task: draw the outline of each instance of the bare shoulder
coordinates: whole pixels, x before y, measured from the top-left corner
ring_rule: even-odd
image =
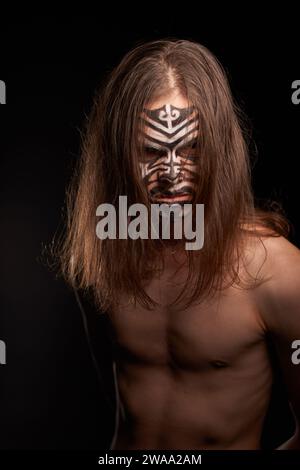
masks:
[[[282,236],[270,236],[264,235],[264,227],[255,226],[255,235],[252,233],[245,237],[246,242],[244,246],[244,258],[248,264],[251,274],[255,275],[255,271],[259,270],[264,278],[270,278],[275,281],[280,279],[284,276],[291,276],[300,269],[300,249],[289,241],[289,240]]]
[[[264,274],[274,282],[278,282],[278,281],[286,283],[294,280],[296,274],[298,274],[298,279],[296,279],[299,284],[300,280],[300,249],[282,236],[266,237],[261,239],[261,250],[263,250],[265,254],[265,261]]]
[[[250,249],[252,264],[256,270],[260,270],[261,275],[264,281],[255,291],[255,296],[258,301],[263,318],[266,324],[275,328],[284,323],[289,323],[289,316],[298,317],[300,322],[300,249],[282,236],[263,237],[250,243],[251,249]]]

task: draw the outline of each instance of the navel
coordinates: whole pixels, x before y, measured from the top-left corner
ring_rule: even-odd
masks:
[[[224,368],[229,366],[230,365],[226,362],[222,360],[213,360],[211,361],[210,362],[211,366],[216,369]]]

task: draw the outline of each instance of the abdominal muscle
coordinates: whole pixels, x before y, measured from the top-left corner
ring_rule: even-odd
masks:
[[[263,376],[253,382],[254,367],[245,374],[241,371],[225,370],[189,371],[166,367],[153,367],[146,365],[119,364],[117,368],[118,385],[120,397],[120,415],[117,439],[114,449],[249,449],[259,449],[261,432],[270,396],[272,378],[270,369],[265,370]]]

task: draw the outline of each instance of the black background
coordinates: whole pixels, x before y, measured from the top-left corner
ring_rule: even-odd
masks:
[[[112,69],[127,51],[141,41],[170,37],[196,40],[209,48],[221,62],[228,74],[234,96],[248,116],[253,128],[253,138],[257,148],[257,157],[253,161],[253,185],[257,198],[271,198],[281,202],[294,230],[291,240],[300,247],[300,218],[298,214],[299,184],[298,174],[300,107],[291,103],[291,82],[300,78],[300,63],[298,49],[297,15],[295,11],[271,13],[262,19],[259,11],[252,16],[246,6],[226,19],[217,7],[213,13],[205,13],[200,9],[166,14],[145,12],[139,19],[126,19],[105,13],[86,16],[39,16],[2,18],[0,77],[7,85],[7,104],[0,107],[1,209],[1,297],[0,338],[7,343],[7,364],[0,367],[0,449],[81,449],[106,448],[112,436],[114,416],[108,409],[91,360],[80,314],[73,292],[40,261],[41,247],[49,242],[60,225],[66,185],[79,154],[80,132],[85,116],[89,112],[94,92],[106,73]],[[286,402],[280,391],[276,390],[274,402],[266,424],[263,444],[270,449],[290,435],[293,429]],[[104,348],[103,360],[109,368],[110,359],[99,324],[93,333],[94,340]]]

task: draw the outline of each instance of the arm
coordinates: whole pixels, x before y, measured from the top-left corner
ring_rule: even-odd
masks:
[[[296,430],[294,436],[286,442],[281,445],[278,449],[300,449],[300,435],[299,431],[300,413],[300,364],[294,364],[292,360],[292,354],[296,351],[292,347],[293,341],[300,340],[300,250],[282,237],[277,237],[268,239],[264,242],[267,250],[268,256],[265,266],[266,274],[270,276],[269,280],[259,288],[261,305],[261,315],[267,329],[271,334],[277,351],[279,362],[287,388],[292,411],[294,415],[296,424]]]

